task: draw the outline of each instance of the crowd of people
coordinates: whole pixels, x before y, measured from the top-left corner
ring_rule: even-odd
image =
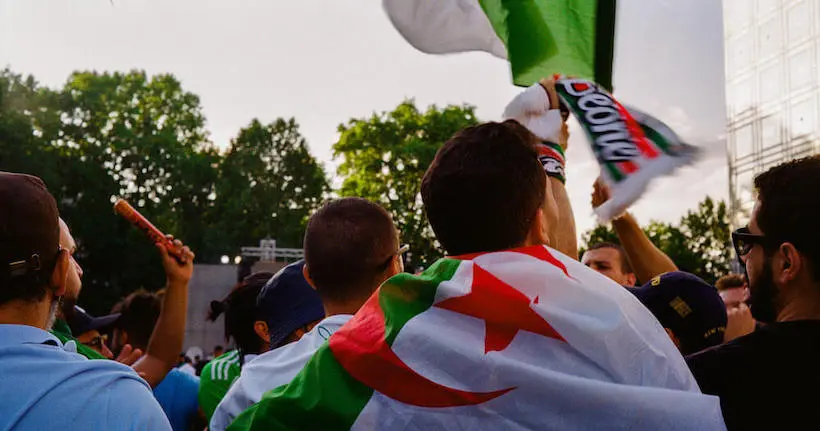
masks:
[[[384,208],[363,198],[331,199],[310,217],[304,235],[305,258],[275,273],[252,273],[211,304],[208,320],[224,317],[225,339],[234,347],[206,361],[181,355],[194,253],[177,240],[184,253],[178,259],[158,244],[168,282],[159,292],[137,291],[117,302],[107,316],[94,317],[78,306],[83,270],[73,256],[77,246],[46,185],[36,177],[0,171],[0,430],[98,429],[113,430],[209,430],[265,429],[272,424],[260,411],[288,411],[271,409],[286,398],[311,405],[313,394],[286,390],[294,379],[330,377],[311,358],[364,307],[385,282],[404,272],[401,228]],[[614,360],[671,374],[685,360],[687,374],[656,387],[718,396],[722,420],[714,429],[804,429],[820,419],[813,394],[820,380],[813,367],[820,352],[820,231],[815,223],[820,213],[820,157],[814,156],[778,165],[756,177],[757,202],[748,225],[731,234],[744,274],[728,274],[713,285],[678,269],[675,263],[651,242],[628,212],[612,221],[620,243],[593,244],[579,257],[574,218],[565,187],[564,158],[545,161],[543,147],[563,153],[568,143],[565,123],[557,142],[542,142],[521,124],[509,120],[482,124],[460,131],[442,146],[419,185],[426,215],[446,256],[468,256],[537,246],[582,263],[563,271],[595,290],[629,292],[627,308],[617,302],[597,304],[603,312],[616,317],[632,313],[648,316],[636,332],[666,331],[665,345],[649,345]],[[431,411],[404,412],[401,423],[383,424],[388,429],[417,429],[425,414],[458,417],[456,410]],[[593,208],[611,199],[604,181],[596,181],[592,195]],[[280,428],[315,429],[295,418],[279,417]],[[558,110],[558,100],[549,80],[542,82],[547,104]],[[617,404],[621,401],[616,392],[594,394],[598,403]],[[579,429],[579,423],[540,423],[539,429]],[[580,378],[625,384],[606,372]],[[517,429],[515,412],[495,411]],[[616,411],[640,417],[642,405]],[[337,386],[358,385],[353,379],[336,379]],[[688,413],[693,417],[710,415],[693,406]],[[350,427],[351,423],[326,423],[326,428]],[[586,334],[604,344],[607,334]],[[598,428],[610,429],[613,423],[600,423]],[[630,381],[631,386],[656,385]]]

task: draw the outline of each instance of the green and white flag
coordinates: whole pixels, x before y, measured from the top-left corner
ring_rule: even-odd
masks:
[[[627,290],[576,261],[542,245],[511,250],[441,259],[419,276],[401,274],[387,280],[348,323],[331,336],[290,384],[267,393],[262,400],[238,417],[228,430],[534,430],[631,429],[654,430],[724,430],[718,398],[702,394],[679,352],[655,318]]]
[[[513,81],[516,85],[527,86],[555,73],[592,79],[611,90],[616,0],[383,0],[383,7],[393,24],[406,40],[423,53],[442,54],[469,51],[486,51],[498,57],[508,59],[511,65]]]

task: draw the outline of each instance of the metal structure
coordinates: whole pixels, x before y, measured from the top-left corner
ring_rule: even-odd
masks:
[[[285,248],[277,248],[276,244],[276,240],[270,239],[262,239],[258,247],[247,246],[241,248],[241,254],[242,258],[251,257],[258,258],[262,261],[279,261],[277,260],[292,261],[298,260],[304,258],[304,253],[303,249]]]
[[[820,2],[813,0],[723,0],[727,117],[727,154],[729,169],[732,222],[736,227],[747,224],[754,203],[753,176],[787,160],[820,153],[820,140],[818,132],[820,121]]]

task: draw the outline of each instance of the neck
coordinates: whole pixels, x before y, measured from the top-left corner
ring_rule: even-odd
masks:
[[[778,315],[777,322],[784,322],[802,320],[820,320],[820,287],[812,282],[804,282],[787,290],[792,294],[784,301],[784,305]]]
[[[331,301],[327,300],[323,301],[323,305],[325,312],[325,317],[329,317],[335,315],[352,315],[357,313],[367,299],[350,300],[342,302],[336,301]]]
[[[52,312],[52,308],[51,301],[46,300],[42,300],[37,302],[15,301],[0,305],[0,324],[14,324],[31,326],[45,330],[49,330],[53,322],[51,318]]]

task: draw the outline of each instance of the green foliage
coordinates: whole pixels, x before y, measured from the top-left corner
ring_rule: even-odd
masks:
[[[42,177],[56,198],[62,217],[68,222],[79,245],[76,256],[85,270],[81,302],[93,313],[103,313],[117,298],[139,287],[155,289],[164,284],[164,274],[155,249],[143,235],[111,212],[114,198],[126,198],[161,229],[182,239],[196,251],[198,263],[216,263],[222,254],[237,254],[242,245],[254,245],[265,235],[280,239],[283,245],[300,246],[305,217],[328,189],[324,173],[310,154],[294,120],[279,120],[266,127],[255,121],[236,138],[226,154],[219,152],[208,138],[199,97],[183,89],[179,81],[171,75],[148,76],[143,72],[115,73],[75,72],[59,91],[40,87],[32,77],[22,77],[7,69],[0,72],[0,170],[29,173]]]
[[[442,255],[423,211],[419,188],[424,173],[442,144],[459,130],[477,123],[473,106],[448,106],[442,109],[432,106],[424,112],[418,110],[413,101],[405,101],[392,111],[373,115],[369,118],[352,120],[339,126],[340,140],[333,145],[334,156],[343,158],[337,172],[343,181],[340,191],[341,196],[359,196],[379,203],[389,210],[401,231],[402,241],[411,244],[412,266],[429,264]]]
[[[306,223],[309,216],[329,190],[329,185],[321,166],[309,152],[306,141],[301,135],[294,119],[279,119],[267,126],[254,119],[233,141],[220,166],[220,176],[216,186],[216,195],[231,199],[218,199],[213,219],[214,228],[208,233],[213,242],[225,244],[255,244],[260,238],[274,238],[281,247],[301,247]]]
[[[726,204],[722,201],[716,203],[710,196],[698,204],[697,210],[689,210],[677,225],[653,221],[643,229],[652,242],[672,259],[680,270],[692,273],[699,276],[708,282],[713,283],[720,277],[731,271],[732,254],[730,236],[729,216]],[[599,225],[582,235],[582,242],[585,246],[601,242],[610,242],[619,243],[618,238],[611,226]]]

